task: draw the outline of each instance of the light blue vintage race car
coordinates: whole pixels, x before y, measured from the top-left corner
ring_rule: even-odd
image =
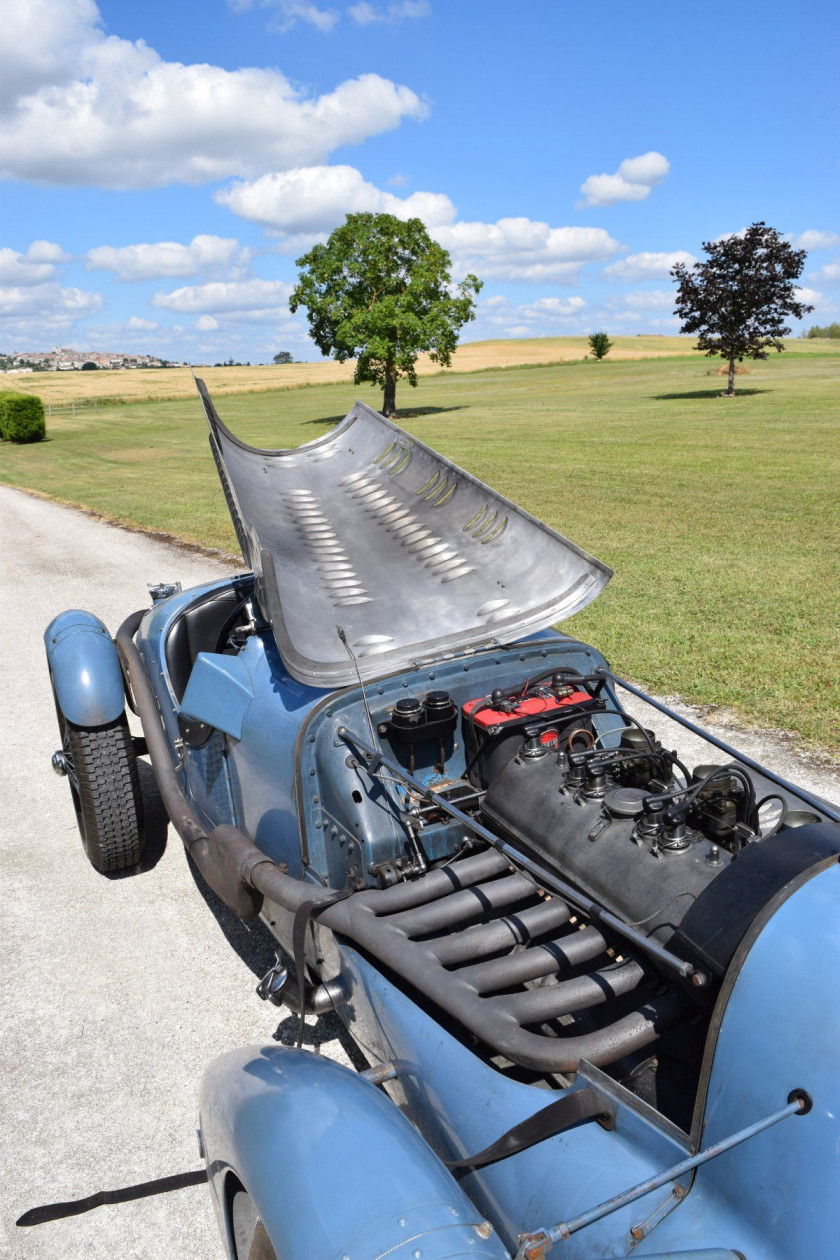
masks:
[[[128,617],[113,639],[94,614],[69,610],[52,621],[45,638],[62,739],[53,766],[68,779],[86,853],[102,872],[133,866],[142,856],[143,822],[136,756],[149,755],[167,813],[206,882],[242,920],[260,916],[282,949],[257,993],[300,1014],[336,1010],[371,1067],[356,1073],[305,1050],[273,1044],[228,1053],[205,1071],[199,1121],[210,1189],[228,1255],[239,1260],[346,1260],[657,1256],[830,1258],[840,1249],[840,812],[696,728],[615,675],[599,651],[548,628],[593,600],[612,576],[604,565],[360,403],[333,432],[296,450],[254,450],[227,431],[200,381],[211,446],[248,572],[191,590],[152,588],[153,605]],[[656,735],[675,720],[709,743],[710,764],[688,765]],[[144,740],[131,738],[125,703],[140,717]]]

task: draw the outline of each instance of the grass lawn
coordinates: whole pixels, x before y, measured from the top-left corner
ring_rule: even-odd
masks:
[[[788,353],[756,365],[737,381],[740,397],[724,400],[711,361],[697,357],[568,364],[424,377],[416,390],[397,389],[403,426],[610,564],[617,574],[600,599],[564,627],[599,646],[616,669],[656,692],[725,706],[761,724],[793,729],[806,741],[840,753],[840,651],[837,610],[838,544],[840,537],[840,349],[823,342],[818,353]],[[0,479],[144,528],[165,531],[211,547],[235,550],[233,533],[207,445],[205,425],[197,400],[139,403],[52,417],[47,443],[0,449]],[[356,396],[377,407],[379,392],[342,383],[281,392],[230,395],[218,406],[222,418],[243,438],[260,446],[293,446],[321,435],[347,412]]]

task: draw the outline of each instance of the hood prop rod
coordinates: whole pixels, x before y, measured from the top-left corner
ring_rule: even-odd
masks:
[[[356,754],[359,766],[374,777],[381,767],[385,767],[392,776],[399,779],[416,794],[422,796],[489,844],[514,864],[523,868],[545,887],[573,903],[599,925],[612,930],[662,965],[699,987],[708,983],[705,973],[631,926],[519,851],[404,769],[400,764],[344,726],[339,726],[337,736]]]
[[[648,1193],[681,1177],[721,1154],[793,1115],[805,1115],[812,1109],[813,1103],[809,1094],[803,1089],[795,1089],[789,1094],[787,1104],[782,1108],[725,1138],[702,1151],[645,1180],[572,1219],[520,1237],[520,1248],[514,1260],[543,1260],[544,1255],[556,1243],[567,1240],[573,1233],[635,1201]],[[675,1186],[673,1193],[678,1200],[686,1196],[687,1187]]]

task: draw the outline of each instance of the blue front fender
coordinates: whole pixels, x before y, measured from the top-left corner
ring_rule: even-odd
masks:
[[[496,1235],[483,1224],[482,1215],[394,1103],[378,1089],[348,1069],[310,1052],[272,1046],[240,1048],[219,1058],[206,1070],[201,1087],[201,1126],[212,1191],[230,1256],[235,1256],[226,1206],[232,1174],[252,1197],[278,1256],[285,1260],[337,1260],[345,1256],[358,1260],[394,1253],[394,1260],[421,1252],[424,1260],[471,1256],[475,1260],[504,1260],[510,1256]]]
[[[44,635],[48,661],[59,706],[64,717],[72,724],[83,727],[99,727],[114,721],[124,712],[125,698],[122,674],[116,648],[104,624],[91,613],[80,610],[69,610],[60,614],[50,623]]]

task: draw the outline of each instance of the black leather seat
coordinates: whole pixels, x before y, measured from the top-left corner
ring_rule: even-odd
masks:
[[[244,580],[220,589],[199,602],[190,606],[173,624],[167,637],[165,649],[167,667],[172,687],[178,700],[182,698],[198,653],[220,651],[226,646],[219,640],[226,623],[253,588],[253,580]]]

